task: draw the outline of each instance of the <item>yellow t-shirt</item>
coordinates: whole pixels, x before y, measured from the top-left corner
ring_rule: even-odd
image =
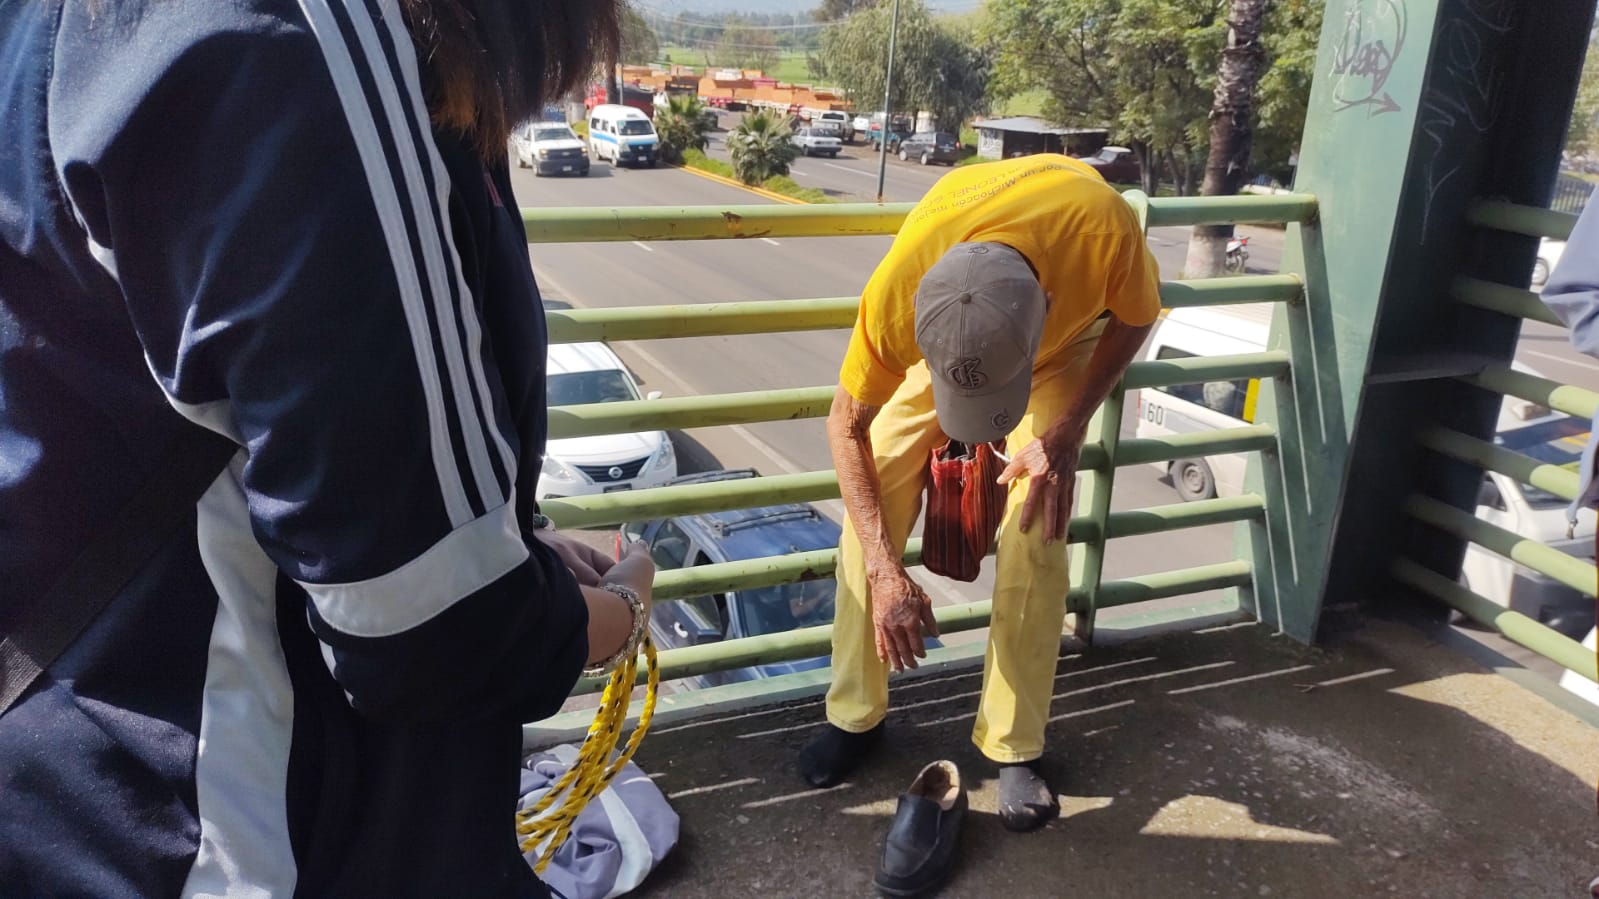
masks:
[[[915,339],[914,298],[923,275],[955,244],[980,240],[1008,245],[1024,255],[1036,270],[1049,302],[1035,367],[1040,367],[1106,310],[1131,326],[1151,324],[1159,315],[1158,270],[1130,205],[1089,166],[1066,156],[1047,154],[957,168],[940,179],[911,211],[892,246],[864,289],[859,314],[840,376],[841,385],[857,400],[872,406],[887,403],[910,367],[923,359]]]

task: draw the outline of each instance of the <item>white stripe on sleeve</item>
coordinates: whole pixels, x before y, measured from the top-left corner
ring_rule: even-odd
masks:
[[[443,237],[446,255],[457,282],[461,319],[465,326],[468,349],[467,357],[471,367],[473,379],[483,403],[484,423],[492,437],[514,491],[517,470],[513,453],[495,419],[494,398],[488,387],[481,355],[482,333],[474,304],[463,275],[452,233],[446,228]],[[407,51],[413,44],[398,14],[389,14],[390,0],[385,0],[385,15],[393,43],[396,47],[417,121],[428,121],[415,54]],[[424,146],[433,174],[435,195],[433,199],[441,221],[448,222],[449,178],[435,144],[429,139]]]
[[[298,0],[321,47],[365,170],[368,185],[386,238],[420,376],[429,419],[429,442],[443,500],[452,528],[458,528],[474,518],[451,446],[440,380],[416,264],[412,255],[403,215],[371,111],[352,58],[326,0]],[[452,334],[440,343],[448,348],[454,341]],[[385,79],[374,73],[374,79],[381,85]]]
[[[446,364],[469,463],[484,507],[491,508],[505,501],[487,453],[484,423],[475,410],[457,320],[457,310],[451,299],[452,286],[461,294],[460,314],[464,316],[469,338],[477,329],[474,306],[461,273],[446,215],[450,179],[440,163],[432,166],[435,187],[444,203],[435,210],[421,169],[423,153],[431,162],[439,159],[422,102],[420,84],[408,75],[405,87],[397,85],[364,0],[341,0],[357,33],[367,69],[375,82],[404,178],[422,252]],[[421,147],[416,146],[399,90],[404,89],[410,95],[413,110],[418,116]],[[402,27],[400,12],[392,0],[384,0],[381,5],[391,29]],[[393,41],[402,65],[413,57],[412,42],[407,34]],[[472,357],[480,383],[483,375],[474,339]]]
[[[336,584],[299,583],[307,591],[319,615],[329,625],[352,636],[368,638],[391,636],[421,625],[473,593],[494,582],[529,557],[515,518],[514,503],[507,503],[454,531],[401,568],[365,581]]]

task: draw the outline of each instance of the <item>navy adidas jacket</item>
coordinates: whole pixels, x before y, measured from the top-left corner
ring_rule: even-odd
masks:
[[[570,572],[526,531],[545,439],[543,316],[505,166],[486,167],[457,137],[431,130],[421,98],[417,56],[393,0],[31,0],[0,5],[0,631],[15,627],[20,602],[43,594],[98,527],[145,478],[176,433],[197,425],[228,435],[241,447],[178,531],[17,705],[0,717],[0,895],[544,896],[514,843],[521,723],[556,711],[586,658],[586,611]]]

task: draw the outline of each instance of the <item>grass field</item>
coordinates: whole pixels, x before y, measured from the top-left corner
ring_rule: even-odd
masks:
[[[1023,93],[1004,101],[995,104],[992,112],[992,116],[1042,115],[1042,110],[1047,98],[1046,92],[1040,89],[1036,89]]]
[[[780,81],[807,83],[812,81],[803,52],[792,52],[780,55],[778,64],[765,74]],[[713,61],[716,57],[715,50],[706,50],[677,45],[662,45],[661,53],[664,58],[660,61],[694,66],[702,68],[715,65],[714,62],[707,62],[707,56]]]

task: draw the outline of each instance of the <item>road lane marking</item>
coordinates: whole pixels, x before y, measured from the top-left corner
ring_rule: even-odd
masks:
[[[829,162],[823,165],[843,171],[869,178],[876,178],[876,172],[869,172]]]
[[[643,242],[639,241],[633,241],[632,244],[637,247],[647,252],[654,253],[654,249]]]
[[[1599,366],[1593,363],[1529,349],[1522,349],[1518,355],[1529,355],[1570,366],[1599,371]]]
[[[791,166],[789,170],[789,175],[798,175],[803,176],[807,174],[798,169]]]
[[[787,474],[803,473],[807,470],[758,437],[746,425],[736,424],[727,427],[744,439],[758,452]],[[694,390],[690,382],[652,353],[642,348],[638,342],[631,342],[627,350],[636,355],[686,392]],[[541,278],[575,308],[580,308],[576,302],[574,295],[562,288],[554,278],[546,274]],[[829,509],[836,509],[839,519],[843,518],[842,503],[836,499],[814,504]]]
[[[808,471],[787,457],[757,436],[745,425],[735,424],[727,427],[749,442],[754,449],[787,474],[798,474]],[[682,390],[689,391],[695,390],[688,381],[654,355],[635,343],[627,348],[677,384]]]
[[[779,242],[773,239],[764,237],[760,239],[766,243],[775,246],[782,246]]]

